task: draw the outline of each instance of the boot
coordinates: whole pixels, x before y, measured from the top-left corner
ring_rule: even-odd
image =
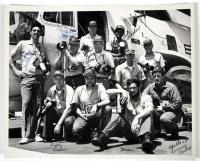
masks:
[[[151,137],[149,133],[145,133],[143,136],[142,143],[142,150],[147,153],[152,153],[153,149],[153,143]]]
[[[107,139],[104,133],[102,132],[98,137],[94,137],[92,140],[92,144],[95,146],[98,146],[102,149],[106,149],[107,147]]]

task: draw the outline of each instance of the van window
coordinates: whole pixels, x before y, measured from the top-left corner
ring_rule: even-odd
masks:
[[[69,26],[73,26],[73,12],[62,12],[62,20],[61,24]]]
[[[73,26],[73,12],[44,12],[44,17],[43,15],[44,20],[55,23],[59,23],[60,24],[69,26]]]
[[[15,21],[14,12],[10,12],[10,25],[14,25],[15,23]]]
[[[168,46],[168,50],[178,51],[177,50],[177,46],[175,37],[170,35],[166,35],[167,42]]]
[[[59,23],[59,20],[58,15],[59,17],[58,12],[44,12],[43,19],[44,17],[44,20],[55,23]]]

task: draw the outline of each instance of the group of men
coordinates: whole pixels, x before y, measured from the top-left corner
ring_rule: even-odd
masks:
[[[167,133],[171,133],[172,137],[177,138],[179,129],[177,125],[182,115],[181,107],[182,103],[180,95],[176,86],[165,80],[165,63],[163,58],[160,54],[153,52],[153,44],[151,39],[147,39],[143,43],[146,54],[140,57],[137,63],[133,49],[129,51],[127,42],[122,38],[125,32],[123,25],[118,25],[114,31],[115,35],[115,39],[106,43],[107,52],[103,49],[104,45],[104,40],[101,36],[97,35],[97,25],[96,21],[90,21],[88,27],[89,33],[79,40],[73,36],[69,39],[69,44],[60,43],[56,46],[60,51],[58,56],[55,61],[54,68],[53,81],[55,85],[50,88],[45,99],[43,95],[45,78],[48,76],[51,69],[47,54],[43,45],[39,43],[39,39],[42,28],[41,25],[36,23],[32,24],[30,34],[32,39],[28,40],[20,41],[11,54],[10,65],[15,75],[21,78],[22,112],[22,138],[19,143],[24,144],[34,141],[41,141],[50,142],[56,139],[64,138],[68,141],[75,140],[79,142],[91,141],[94,146],[98,146],[104,150],[107,146],[109,138],[114,135],[120,130],[128,141],[135,143],[141,142],[143,151],[148,153],[153,151],[154,147],[153,140],[156,136],[157,130],[160,137],[167,137]],[[121,108],[116,117],[112,118],[112,109],[110,105],[110,101],[112,97],[117,97],[116,106]],[[44,123],[43,130],[41,136],[39,129],[41,119]],[[21,69],[17,68],[16,59],[20,57],[21,63]]]

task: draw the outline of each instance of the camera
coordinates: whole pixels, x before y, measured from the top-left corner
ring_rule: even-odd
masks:
[[[146,63],[145,65],[138,63],[141,67],[147,71],[153,71],[154,70],[154,66],[149,65],[149,63]]]
[[[57,46],[56,46],[59,51],[61,51],[65,49],[67,49],[67,45],[66,41],[63,41],[59,43],[58,42]]]
[[[48,71],[47,70],[45,63],[45,57],[43,53],[39,54],[38,53],[37,57],[33,63],[33,64],[37,69],[38,67],[44,72]]]
[[[40,113],[43,115],[46,114],[47,109],[56,105],[56,101],[50,98],[46,98],[44,101],[44,107],[43,105]]]
[[[102,65],[99,63],[98,64],[95,68],[95,71],[98,73],[106,74],[110,74],[111,70],[112,70],[111,66],[110,66],[106,64]]]
[[[83,45],[81,48],[82,51],[87,52],[91,49],[90,48],[88,45]]]

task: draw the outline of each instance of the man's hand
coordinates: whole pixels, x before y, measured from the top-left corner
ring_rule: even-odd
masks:
[[[157,106],[157,109],[155,109],[159,112],[163,112],[163,106]]]
[[[127,92],[124,90],[123,90],[121,95],[120,102],[122,105],[123,105],[128,97]]]
[[[55,128],[54,129],[54,133],[56,134],[60,134],[61,126],[60,124],[56,124]]]
[[[137,116],[136,116],[133,121],[131,125],[131,129],[133,133],[137,134],[140,126],[139,124],[139,120]]]
[[[16,72],[15,70],[15,75],[18,77],[26,77],[28,75],[22,71],[18,70]]]
[[[95,114],[97,111],[97,104],[94,104],[92,107],[91,111],[89,112]]]

